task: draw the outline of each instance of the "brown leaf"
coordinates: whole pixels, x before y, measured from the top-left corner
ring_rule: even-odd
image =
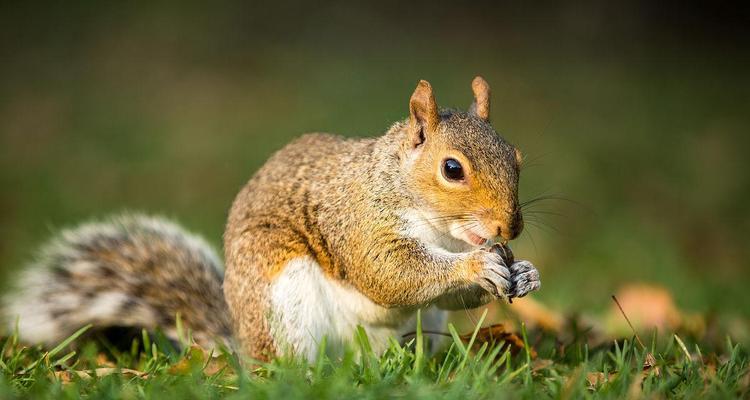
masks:
[[[63,385],[66,385],[71,383],[73,378],[73,374],[69,371],[55,371],[53,374],[56,379],[60,381]],[[88,379],[89,378],[91,377],[87,375]]]
[[[102,353],[98,353],[96,359],[96,365],[100,367],[109,367],[113,368],[117,365],[109,359],[106,354]]]
[[[656,365],[656,361],[652,354],[648,353],[644,362],[642,373],[637,375],[632,382],[628,392],[628,398],[639,398],[641,394],[643,380],[652,372],[658,377],[660,373],[659,369]],[[587,381],[589,385],[589,389],[593,390],[616,379],[618,372],[614,371],[605,375],[603,372],[591,372],[587,374]]]
[[[136,370],[125,368],[114,368],[107,367],[103,368],[97,368],[88,372],[98,377],[101,377],[117,373],[119,373],[127,377],[135,377],[143,379],[147,378],[148,374],[144,372]]]
[[[474,342],[474,350],[479,349],[485,342],[489,346],[504,341],[510,350],[512,354],[516,354],[525,348],[523,340],[514,333],[508,332],[503,324],[494,324],[487,327],[480,328]],[[473,332],[459,336],[464,343],[468,344],[471,339]],[[530,352],[531,358],[536,358],[537,354],[533,348],[530,348]]]
[[[629,318],[637,332],[649,331],[656,327],[659,331],[673,331],[681,326],[682,314],[677,307],[671,294],[666,288],[660,286],[648,284],[630,284],[621,288],[616,295],[617,299]],[[628,324],[623,318],[617,306],[613,304],[607,316],[607,324],[614,332],[622,334],[630,331]]]
[[[56,371],[53,373],[55,377],[64,384],[69,384],[73,381],[73,377],[76,376],[83,380],[90,380],[93,376],[102,377],[113,374],[118,373],[122,374],[124,376],[135,377],[143,379],[147,378],[148,374],[147,373],[131,369],[123,368],[98,368],[91,370],[72,370]]]
[[[518,314],[519,318],[525,322],[529,326],[537,326],[546,331],[560,332],[564,326],[565,320],[564,316],[560,313],[552,310],[533,298],[527,297],[514,299],[514,304],[509,306],[511,310]]]
[[[228,367],[229,365],[228,361],[223,354],[219,356],[211,358],[206,366],[203,371],[204,374],[208,376],[212,376],[220,372]]]
[[[594,390],[599,387],[614,380],[617,376],[617,372],[611,372],[605,375],[603,372],[588,372],[586,379],[590,390]]]
[[[650,372],[653,372],[655,376],[660,376],[660,371],[657,365],[656,364],[656,360],[652,353],[648,352],[650,353],[647,353],[644,362],[643,369],[642,369],[646,375]]]
[[[190,348],[185,356],[178,363],[171,366],[168,370],[169,373],[175,375],[184,375],[188,374],[192,371],[203,366],[206,358],[206,353],[203,348],[195,344],[193,344]]]
[[[190,348],[186,356],[168,369],[168,373],[176,375],[185,375],[200,368],[204,374],[211,377],[227,367],[228,363],[224,355],[214,356],[208,351],[197,344],[193,344]]]
[[[532,362],[531,370],[532,374],[534,374],[549,367],[554,364],[554,361],[549,359],[538,359]]]

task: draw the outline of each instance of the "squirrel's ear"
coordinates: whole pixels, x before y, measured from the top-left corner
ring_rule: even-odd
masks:
[[[522,153],[517,148],[513,151],[515,151],[515,157],[517,164],[519,167],[523,165],[524,158]]]
[[[427,134],[435,130],[440,120],[436,103],[431,86],[428,82],[421,79],[410,99],[409,133],[413,148],[423,143]]]
[[[490,111],[490,89],[489,84],[480,76],[476,76],[472,82],[472,89],[474,96],[474,100],[469,109],[469,113],[477,116],[485,121],[489,121]]]

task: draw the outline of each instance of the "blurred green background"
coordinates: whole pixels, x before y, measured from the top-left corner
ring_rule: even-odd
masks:
[[[750,317],[749,218],[750,70],[747,10],[647,2],[514,5],[413,2],[338,2],[217,3],[96,3],[0,4],[0,268],[4,277],[28,261],[36,246],[58,228],[125,209],[165,214],[204,235],[219,248],[228,206],[239,189],[272,152],[305,131],[325,131],[354,136],[380,135],[393,122],[407,116],[408,99],[419,78],[432,82],[439,105],[465,108],[471,100],[470,79],[481,73],[492,86],[492,116],[496,129],[524,151],[529,163],[522,174],[522,199],[544,194],[558,198],[541,203],[534,221],[514,246],[516,254],[539,265],[545,286],[536,297],[556,309],[587,313],[610,307],[609,295],[628,282],[650,282],[669,287],[684,310]]]

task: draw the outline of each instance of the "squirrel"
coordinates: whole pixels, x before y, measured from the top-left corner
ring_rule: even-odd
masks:
[[[496,299],[520,297],[540,288],[539,272],[529,261],[504,259],[498,252],[487,250],[493,243],[515,239],[524,227],[517,193],[522,154],[494,130],[489,121],[490,89],[484,78],[476,77],[472,83],[474,101],[467,112],[438,108],[430,83],[420,80],[409,101],[409,116],[375,138],[349,139],[329,134],[306,134],[279,150],[258,170],[236,197],[230,209],[224,235],[225,271],[218,256],[205,241],[163,218],[130,213],[64,231],[46,245],[17,281],[15,293],[5,297],[3,311],[9,327],[16,325],[22,340],[50,344],[63,339],[82,325],[160,329],[170,340],[178,339],[177,322],[190,329],[194,342],[209,348],[221,342],[253,359],[265,361],[286,353],[314,360],[324,337],[330,347],[342,348],[352,342],[357,326],[363,326],[375,351],[385,351],[391,338],[414,329],[416,311],[423,308],[422,323],[425,329],[444,325],[448,310],[478,307]]]

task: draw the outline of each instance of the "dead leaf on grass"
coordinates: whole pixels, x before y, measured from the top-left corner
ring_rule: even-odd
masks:
[[[205,375],[210,376],[215,375],[227,367],[228,363],[225,356],[222,354],[218,356],[213,356],[210,352],[198,345],[193,344],[186,355],[179,362],[168,369],[168,373],[175,375],[185,375],[200,369]]]
[[[480,329],[478,330],[474,343],[475,350],[479,348],[486,343],[490,346],[497,343],[504,341],[513,355],[525,349],[524,342],[519,336],[512,332],[507,331],[503,324],[494,324]],[[468,344],[473,336],[473,332],[459,336],[464,343]],[[531,358],[536,358],[537,354],[533,348],[530,348],[530,354]]]
[[[606,316],[607,325],[613,332],[622,334],[631,328],[638,332],[643,332],[656,328],[660,331],[673,331],[680,327],[683,321],[682,314],[676,305],[673,297],[669,290],[663,287],[651,284],[638,283],[626,285],[619,289],[616,296],[623,309],[627,311],[631,323],[626,323],[621,316],[617,306],[613,304]]]
[[[562,330],[565,323],[565,317],[560,313],[549,308],[540,302],[529,297],[515,299],[513,304],[509,306],[511,310],[518,314],[519,318],[525,322],[527,326],[533,327],[537,326],[546,331],[559,332]]]
[[[532,374],[536,373],[549,367],[553,365],[554,361],[550,359],[538,359],[532,362],[532,368],[531,370]]]
[[[614,380],[617,376],[617,372],[610,372],[606,374],[602,372],[588,372],[586,379],[590,390],[594,390],[601,386]]]
[[[126,377],[134,377],[144,379],[148,377],[148,374],[144,372],[126,368],[112,368],[107,367],[103,368],[98,368],[91,370],[73,370],[55,371],[54,376],[65,385],[71,383],[76,376],[83,380],[90,380],[93,376],[102,377],[118,373]]]
[[[116,367],[116,364],[108,358],[106,354],[102,353],[98,353],[96,359],[96,365],[99,367],[109,367],[113,368]]]

